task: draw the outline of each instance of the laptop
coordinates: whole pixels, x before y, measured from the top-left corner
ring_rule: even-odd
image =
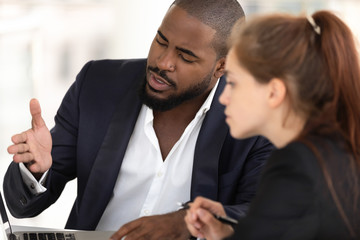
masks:
[[[91,231],[69,230],[58,230],[56,231],[48,230],[47,231],[45,227],[43,232],[40,226],[38,231],[19,231],[13,232],[11,225],[9,221],[2,196],[0,191],[0,211],[1,215],[0,228],[0,240],[108,240],[114,232],[112,231]],[[5,227],[7,223],[8,227],[6,229]]]

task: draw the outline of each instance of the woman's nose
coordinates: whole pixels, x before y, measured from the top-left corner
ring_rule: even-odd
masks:
[[[230,91],[230,87],[227,83],[225,87],[219,98],[219,102],[223,105],[226,105],[224,106],[228,105],[229,101]]]

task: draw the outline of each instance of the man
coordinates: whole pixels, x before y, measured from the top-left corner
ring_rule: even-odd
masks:
[[[4,189],[9,209],[15,217],[29,217],[37,215],[57,200],[67,182],[75,178],[78,182],[78,194],[65,228],[77,229],[118,230],[111,238],[120,239],[125,236],[129,239],[187,239],[189,235],[184,220],[185,210],[178,210],[177,202],[186,202],[200,195],[222,202],[225,206],[229,215],[237,218],[245,215],[249,202],[254,195],[260,169],[273,147],[270,143],[259,137],[238,141],[230,137],[224,118],[223,108],[217,101],[226,81],[222,78],[227,50],[226,42],[234,22],[245,16],[237,0],[176,0],[169,9],[153,41],[147,59],[94,61],[86,64],[65,96],[55,118],[56,124],[50,134],[41,117],[40,104],[35,100],[30,101],[33,128],[25,132],[12,137],[14,144],[8,148],[9,153],[14,154],[14,159],[5,176]],[[32,181],[28,170],[42,184]]]

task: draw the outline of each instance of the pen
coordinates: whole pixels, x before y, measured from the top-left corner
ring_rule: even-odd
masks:
[[[225,224],[234,225],[235,225],[239,222],[237,220],[227,216],[220,216],[213,213],[212,213],[215,218],[221,222]],[[178,203],[182,208],[183,209],[189,209],[190,207],[188,203],[191,203],[189,202],[185,203]]]

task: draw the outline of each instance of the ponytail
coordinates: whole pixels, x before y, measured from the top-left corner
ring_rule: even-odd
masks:
[[[303,133],[303,139],[310,132],[324,131],[332,133],[338,131],[346,141],[348,150],[352,156],[350,164],[350,180],[349,185],[352,186],[352,199],[348,202],[353,203],[353,207],[352,211],[357,212],[357,203],[359,200],[359,183],[360,153],[360,71],[358,51],[351,30],[338,18],[332,13],[325,11],[319,11],[312,16],[313,22],[312,27],[320,29],[319,38],[319,43],[320,53],[324,62],[324,67],[331,84],[332,94],[330,101],[324,104],[321,114],[309,120],[306,127],[307,131]],[[348,193],[338,194],[334,186],[334,176],[331,176],[324,160],[312,145],[312,148],[315,153],[322,167],[326,183],[339,212],[345,223],[352,237],[356,237],[357,228],[359,223],[353,222],[346,214],[344,208],[350,206],[344,206],[339,199],[351,196],[342,196]],[[325,123],[326,128],[320,128]]]
[[[327,11],[318,11],[312,17],[321,30],[321,53],[325,62],[325,67],[331,81],[333,90],[333,97],[327,108],[335,113],[335,120],[348,143],[350,150],[354,155],[358,166],[360,165],[360,107],[360,72],[358,51],[351,31],[340,19],[333,14]]]

